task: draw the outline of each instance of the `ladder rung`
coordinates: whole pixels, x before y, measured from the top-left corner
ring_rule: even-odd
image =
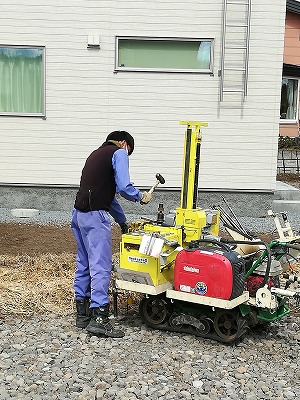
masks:
[[[228,4],[233,5],[241,5],[248,6],[248,3],[238,2],[227,2],[227,6]]]
[[[224,69],[223,67],[223,71],[237,71],[246,72],[246,69],[244,68],[229,68],[225,67]]]
[[[245,5],[249,5],[249,0],[245,0],[244,2],[240,0],[235,1],[233,0],[229,1],[226,1],[226,4],[236,4]]]
[[[224,94],[225,92],[228,93],[244,93],[244,90],[236,89],[223,89]]]
[[[229,49],[235,49],[239,50],[244,49],[244,50],[248,48],[244,46],[226,46],[226,50]]]
[[[235,27],[248,28],[248,25],[236,24],[227,24],[226,22],[225,26],[228,27]]]

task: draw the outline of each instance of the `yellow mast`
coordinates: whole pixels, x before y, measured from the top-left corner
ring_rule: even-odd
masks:
[[[180,124],[187,126],[184,143],[183,168],[182,175],[181,201],[180,206],[181,209],[197,209],[198,187],[198,182],[200,158],[200,152],[202,137],[201,127],[203,126],[207,127],[208,123],[203,122],[191,121],[180,121]]]

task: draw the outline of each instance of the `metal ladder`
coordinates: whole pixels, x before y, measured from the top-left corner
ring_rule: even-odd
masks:
[[[250,27],[251,7],[251,0],[223,0],[223,13],[222,36],[221,61],[221,69],[219,70],[220,82],[220,101],[224,101],[224,94],[228,93],[241,95],[243,103],[247,97],[248,74],[249,48]]]

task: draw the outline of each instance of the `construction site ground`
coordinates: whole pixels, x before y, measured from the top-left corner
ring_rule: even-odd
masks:
[[[15,256],[24,254],[32,256],[36,256],[41,254],[50,253],[58,255],[64,253],[76,253],[76,244],[72,234],[71,228],[68,226],[42,225],[42,226],[31,224],[0,223],[0,255],[10,255]],[[296,174],[286,174],[284,175],[279,175],[277,179],[300,189],[300,175]],[[120,234],[120,230],[116,224],[113,228],[113,253],[117,252],[119,248]],[[260,232],[260,238],[267,242],[271,240],[273,236]]]
[[[67,253],[76,254],[76,243],[71,230],[70,226],[40,225],[21,223],[0,223],[0,255],[18,256],[22,255],[37,256],[50,253],[50,254],[59,255],[63,253]],[[117,225],[113,225],[113,252],[118,251],[120,238],[120,231]]]
[[[0,255],[5,256],[20,256],[25,255],[34,257],[44,254],[60,255],[64,253],[72,254],[76,255],[76,243],[71,230],[70,226],[61,226],[49,225],[41,226],[33,224],[28,224],[22,223],[18,224],[12,223],[0,223]],[[113,254],[119,251],[120,231],[117,225],[113,225],[113,236],[112,240]],[[274,236],[271,234],[259,233],[259,238],[267,242],[271,241]]]
[[[22,223],[0,222],[0,317],[12,313],[27,315],[37,312],[51,312],[62,315],[74,312],[73,293],[72,285],[75,268],[76,243],[69,225],[41,225],[26,223]],[[121,235],[119,226],[115,223],[112,227],[112,250],[114,257],[118,257],[119,246]],[[275,237],[271,233],[257,232],[257,237],[266,242],[270,242]],[[295,180],[291,178],[284,181],[297,187],[300,186],[299,177]]]

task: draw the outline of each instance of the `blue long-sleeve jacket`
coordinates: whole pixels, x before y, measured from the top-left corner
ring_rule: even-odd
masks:
[[[118,193],[124,198],[130,201],[137,202],[141,200],[142,195],[140,191],[136,188],[133,185],[130,181],[129,168],[129,161],[127,153],[124,149],[119,149],[113,154],[112,161],[112,165],[114,170],[116,187],[116,193]],[[116,222],[120,224],[126,221],[126,217],[119,203],[115,197],[112,202],[110,206],[109,212]]]

